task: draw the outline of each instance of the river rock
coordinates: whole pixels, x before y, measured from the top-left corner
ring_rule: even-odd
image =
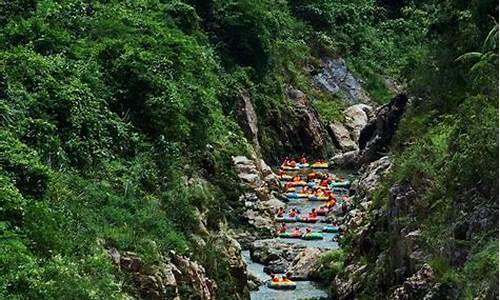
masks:
[[[242,183],[255,192],[261,201],[267,201],[268,199],[269,190],[264,180],[262,175],[254,161],[244,156],[234,156],[232,159],[236,172],[238,176],[242,181]]]
[[[307,248],[299,253],[295,258],[288,269],[287,275],[290,279],[295,280],[308,280],[316,272],[319,267],[317,263],[319,258],[322,253],[321,249],[313,248]]]
[[[175,252],[170,252],[170,257],[162,259],[160,263],[152,266],[146,270],[143,268],[141,259],[137,253],[126,251],[121,253],[115,248],[108,250],[112,259],[115,263],[119,257],[119,265],[122,270],[130,273],[133,284],[142,298],[158,300],[167,299],[180,300],[178,285],[187,285],[191,287],[193,293],[198,299],[207,300],[215,299],[216,291],[217,287],[214,281],[208,278],[204,268],[198,263],[191,260],[187,257],[177,255]]]
[[[284,259],[280,258],[280,259],[273,261],[269,262],[269,264],[265,266],[264,265],[263,271],[268,274],[282,274],[286,273],[286,269],[287,270],[290,263]]]
[[[353,169],[357,167],[358,163],[358,151],[356,150],[338,154],[334,156],[329,160],[329,164],[333,166],[338,168]]]
[[[300,252],[306,248],[305,246],[297,244],[291,244],[274,240],[258,240],[250,244],[249,248],[252,261],[266,265],[273,261],[284,259],[285,261],[292,262],[298,254]]]
[[[351,136],[349,131],[343,124],[338,122],[334,122],[329,125],[328,129],[334,143],[338,148],[344,152],[354,150],[358,150],[357,143],[351,139]]]
[[[247,279],[248,277],[247,285],[248,289],[252,291],[258,290],[261,285],[263,284],[262,280],[259,279],[258,276],[251,272],[248,272]]]

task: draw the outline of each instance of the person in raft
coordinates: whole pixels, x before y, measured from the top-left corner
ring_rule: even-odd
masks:
[[[283,275],[281,279],[282,282],[290,282],[290,281],[287,277],[286,275]]]
[[[317,174],[313,172],[312,172],[308,174],[307,175],[307,180],[310,181],[314,180],[317,176]]]
[[[324,191],[322,189],[318,188],[317,190],[316,188],[316,193],[314,194],[318,197],[322,197],[324,195]]]
[[[317,218],[317,213],[315,208],[313,208],[309,214],[309,218]]]
[[[303,234],[303,232],[301,231],[299,227],[296,227],[294,231],[292,233],[293,236],[302,236]]]
[[[301,181],[301,177],[300,176],[297,176],[293,177],[292,181],[294,182],[298,182]]]
[[[328,185],[328,180],[326,176],[323,176],[323,177],[320,183],[320,186],[327,187]]]
[[[290,160],[288,165],[293,168],[295,168],[297,163],[296,162],[295,160]]]
[[[295,208],[291,208],[293,209],[289,212],[288,216],[289,214],[289,217],[296,217],[300,214],[298,212]]]
[[[277,212],[276,214],[278,218],[279,216],[280,218],[283,217],[284,213],[285,215],[285,209],[282,207],[280,207]]]
[[[280,280],[278,276],[273,273],[270,274],[270,275],[272,282],[279,282]]]
[[[312,233],[312,230],[309,228],[306,229],[306,234],[308,234]]]
[[[282,223],[278,229],[278,234],[286,233],[287,228],[286,224]]]
[[[330,198],[329,203],[327,205],[328,208],[332,208],[334,207],[336,203],[334,195],[333,198],[331,195],[333,195],[333,194],[330,194]]]
[[[300,158],[300,160],[299,160],[301,164],[306,164],[307,162],[307,158],[306,160],[304,153]]]
[[[290,158],[287,156],[284,160],[282,164],[282,165],[287,166],[289,166],[290,162]]]

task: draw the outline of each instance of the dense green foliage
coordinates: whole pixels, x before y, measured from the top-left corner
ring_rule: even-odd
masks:
[[[452,1],[424,1],[412,8],[426,19],[422,24],[429,24],[422,29],[426,33],[420,45],[398,59],[405,62],[400,66],[400,72],[414,98],[412,106],[401,123],[393,147],[395,151],[395,164],[390,175],[373,197],[376,209],[389,209],[389,190],[392,186],[404,184],[411,186],[417,193],[416,203],[412,205],[410,214],[387,222],[395,222],[399,228],[418,228],[423,233],[418,246],[431,254],[431,265],[435,271],[438,282],[442,283],[440,290],[436,292],[444,299],[448,297],[493,299],[498,293],[498,80],[498,27],[496,17],[497,3],[492,1],[473,1],[469,3]],[[391,286],[378,286],[373,283],[374,279],[384,275],[376,274],[375,261],[381,252],[392,247],[396,251],[399,232],[384,231],[387,225],[376,223],[384,219],[373,219],[375,231],[371,238],[377,243],[360,260],[372,270],[370,282],[360,289],[361,297],[367,299],[385,299]],[[356,241],[354,235],[348,235],[344,242],[347,249],[354,249]],[[404,14],[405,6],[395,10],[396,15]],[[466,255],[465,259],[457,258],[457,252]],[[457,291],[456,296],[450,296],[450,290]]]

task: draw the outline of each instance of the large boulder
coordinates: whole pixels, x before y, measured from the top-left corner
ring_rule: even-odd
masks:
[[[313,77],[313,81],[316,87],[322,90],[336,95],[345,102],[351,104],[370,101],[368,95],[360,83],[348,69],[345,60],[341,58],[332,59],[330,58],[324,58],[321,63],[321,69]]]
[[[329,160],[329,164],[334,167],[339,168],[348,169],[352,169],[357,168],[358,164],[358,151],[354,150],[352,151],[347,152],[343,153],[340,153],[334,156]]]
[[[369,118],[371,114],[373,109],[371,106],[364,104],[357,104],[351,106],[344,110],[345,120],[345,126],[350,132],[351,138],[355,141],[359,140],[361,130],[368,124]]]
[[[359,136],[360,162],[362,165],[376,160],[385,155],[389,152],[389,147],[405,109],[408,99],[406,95],[402,94],[395,97],[388,103],[379,108],[372,119],[362,129]]]
[[[358,148],[357,143],[352,139],[349,131],[343,124],[338,122],[333,123],[329,124],[328,129],[335,145],[338,148],[344,152],[349,151],[357,150]]]
[[[322,253],[321,249],[313,248],[307,248],[299,253],[295,258],[288,269],[287,275],[290,279],[295,280],[308,280],[312,275],[316,273],[319,267],[318,260]]]
[[[269,265],[271,262],[276,261],[281,259],[288,262],[292,262],[297,256],[301,252],[307,247],[297,244],[291,244],[283,242],[279,242],[275,240],[258,240],[250,244],[249,248],[252,261],[266,265]]]

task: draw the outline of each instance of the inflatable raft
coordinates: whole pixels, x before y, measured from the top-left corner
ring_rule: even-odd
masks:
[[[317,216],[316,218],[304,217],[300,217],[302,218],[297,218],[298,223],[299,222],[306,223],[316,223],[318,220]]]
[[[292,223],[297,222],[297,217],[293,217],[287,216],[280,217],[276,216],[275,219],[275,221],[280,222],[288,223]]]
[[[296,288],[296,283],[288,280],[289,281],[281,281],[277,282],[269,281],[267,284],[268,288],[274,289],[285,290],[292,290]]]
[[[286,193],[287,198],[293,199],[304,198],[308,198],[309,196],[309,194],[303,193],[299,193],[294,192],[290,193]]]
[[[311,165],[311,168],[316,169],[325,169],[329,168],[329,164],[325,162],[316,162]]]
[[[333,188],[346,188],[350,187],[351,183],[351,181],[350,180],[347,180],[343,181],[338,181],[330,183],[330,187]]]
[[[286,233],[282,233],[278,235],[281,238],[297,238],[297,239],[302,237],[304,235],[302,234]]]
[[[326,207],[321,207],[317,209],[317,213],[319,216],[323,216],[327,215],[330,209]]]
[[[287,171],[296,171],[300,170],[299,166],[291,167],[293,166],[286,166],[282,165],[281,168],[282,170]]]
[[[291,181],[293,177],[289,175],[283,174],[279,176],[279,180],[284,181]]]
[[[292,185],[296,187],[299,186],[305,186],[308,184],[304,181],[298,181],[294,182],[291,182]]]
[[[324,226],[322,229],[323,232],[331,233],[335,233],[339,231],[339,228],[337,226],[333,226],[329,225],[328,226]]]
[[[327,196],[321,196],[311,195],[310,197],[309,195],[309,200],[312,201],[328,201],[329,199],[329,197]]]
[[[301,239],[306,240],[319,240],[323,239],[323,235],[320,233],[316,233],[312,232],[314,233],[310,233],[304,234],[301,238]]]

